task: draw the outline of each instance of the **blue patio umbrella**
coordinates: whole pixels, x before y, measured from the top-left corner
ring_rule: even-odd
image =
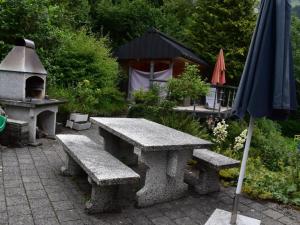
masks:
[[[238,204],[246,168],[246,164],[252,135],[254,122],[255,118],[266,117],[272,119],[286,119],[289,113],[297,108],[296,97],[295,83],[293,75],[293,65],[291,45],[290,25],[291,21],[291,0],[262,0],[260,6],[260,12],[258,18],[256,27],[253,35],[246,62],[232,110],[233,115],[242,118],[247,112],[250,116],[250,120],[241,168],[239,177],[231,220],[231,224],[236,224]]]

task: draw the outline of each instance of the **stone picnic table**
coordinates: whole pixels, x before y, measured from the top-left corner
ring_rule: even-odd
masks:
[[[192,158],[193,149],[211,146],[211,142],[190,135],[176,130],[145,119],[129,118],[113,118],[91,117],[90,121],[98,126],[100,135],[104,137],[104,149],[127,165],[132,166],[137,165],[138,161],[138,157],[134,152],[134,146],[141,150],[140,159],[148,168],[146,173],[145,184],[143,188],[136,193],[137,205],[141,207],[179,198],[186,193],[188,186],[184,181],[184,170],[188,161]]]

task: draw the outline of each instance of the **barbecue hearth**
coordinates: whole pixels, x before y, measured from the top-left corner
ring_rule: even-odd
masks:
[[[21,39],[3,60],[0,65],[0,102],[4,107],[4,109],[9,118],[19,120],[27,121],[29,124],[29,143],[36,145],[36,132],[37,128],[47,135],[49,137],[55,137],[56,120],[56,116],[58,109],[58,105],[64,102],[53,99],[45,99],[46,79],[47,73],[36,52],[34,42],[26,39]]]

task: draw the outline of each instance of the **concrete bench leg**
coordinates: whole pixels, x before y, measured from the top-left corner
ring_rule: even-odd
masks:
[[[104,212],[118,212],[120,211],[120,207],[117,199],[118,191],[118,185],[104,186],[99,186],[95,183],[89,178],[90,179],[88,179],[92,186],[92,189],[91,196],[90,200],[86,202],[86,211],[90,214],[92,214]]]
[[[200,170],[199,179],[197,183],[194,187],[196,192],[200,194],[206,194],[220,191],[219,176],[219,171],[209,167],[201,167]]]
[[[67,155],[66,162],[66,166],[61,167],[61,171],[64,176],[73,176],[78,175],[82,173],[82,170],[80,166],[74,161],[72,157],[69,156],[69,154],[65,154]]]
[[[99,127],[99,131],[100,135],[104,138],[104,149],[110,153],[124,163],[129,166],[134,166],[138,164],[138,157],[134,152],[134,146],[113,135],[110,133],[100,128]]]
[[[143,207],[166,201],[177,199],[183,196],[187,193],[188,186],[183,182],[184,176],[184,169],[189,158],[190,159],[192,154],[192,150],[190,151],[173,151],[147,152],[141,151],[141,159],[149,168],[146,173],[145,185],[142,189],[137,192],[137,206]]]

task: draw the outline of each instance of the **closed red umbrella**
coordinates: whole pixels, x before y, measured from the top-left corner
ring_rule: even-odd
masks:
[[[211,83],[214,85],[221,84],[219,85],[224,85],[222,84],[226,83],[225,74],[225,70],[226,70],[225,66],[225,62],[224,58],[223,49],[221,49],[217,58],[217,59],[214,70],[212,77]]]

